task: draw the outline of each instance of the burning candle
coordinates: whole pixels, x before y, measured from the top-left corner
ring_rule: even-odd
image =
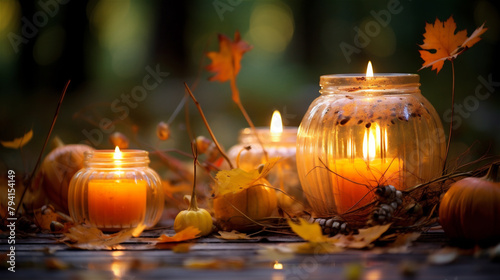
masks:
[[[444,146],[442,125],[436,112],[430,103],[419,93],[419,76],[414,74],[374,74],[370,62],[365,74],[324,75],[320,77],[321,95],[310,106],[300,125],[297,140],[297,167],[302,187],[315,214],[319,217],[331,217],[349,212],[365,205],[374,198],[374,190],[377,186],[392,185],[400,190],[431,179],[438,175],[444,161]]]
[[[118,178],[106,179],[95,179],[88,182],[88,188],[89,220],[98,227],[105,228],[109,225],[131,226],[137,226],[144,218],[146,207],[146,190],[147,184],[144,180],[128,179],[120,179],[123,172],[121,169],[123,158],[122,152],[116,147],[113,157],[113,163],[116,174]]]
[[[147,166],[149,162],[146,151],[136,150],[120,151],[117,146],[115,151],[104,150],[87,153],[84,164],[84,168],[76,173],[71,181],[69,191],[69,208],[71,216],[77,221],[108,231],[114,231],[126,228],[132,228],[144,223],[149,228],[158,222],[163,209],[163,194],[159,177],[154,171]]]
[[[363,158],[359,158],[353,157],[353,150],[355,146],[347,147],[347,158],[334,159],[329,163],[334,168],[332,174],[333,178],[336,182],[333,192],[338,211],[343,213],[358,205],[363,205],[371,201],[374,195],[370,190],[379,185],[392,185],[397,188],[401,185],[400,180],[400,170],[401,166],[399,158],[389,159],[382,156],[386,153],[388,149],[387,132],[381,129],[379,125],[373,124],[365,133],[363,140]]]
[[[300,211],[303,205],[295,202],[298,201],[303,204],[307,203],[303,194],[296,168],[296,147],[297,127],[284,127],[282,123],[282,119],[279,111],[274,111],[269,127],[260,127],[256,128],[256,133],[260,140],[269,158],[279,157],[279,161],[269,174],[267,178],[271,185],[284,191],[288,195],[278,192],[278,201],[281,207],[293,212]],[[228,155],[231,160],[235,162],[239,168],[248,171],[256,168],[261,164],[266,162],[266,158],[261,145],[250,128],[245,128],[240,132],[238,144],[230,148]]]

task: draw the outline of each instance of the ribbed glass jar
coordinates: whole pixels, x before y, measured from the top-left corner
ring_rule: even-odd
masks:
[[[149,228],[155,225],[161,217],[164,206],[164,198],[161,181],[157,173],[148,166],[149,162],[148,152],[141,150],[125,150],[121,152],[110,150],[98,150],[85,153],[84,167],[75,174],[70,183],[68,194],[69,213],[76,223],[84,223],[90,226],[106,231],[117,231],[123,229],[132,228],[142,224]]]
[[[258,136],[262,143],[269,158],[279,157],[279,160],[275,167],[271,170],[266,178],[274,188],[278,188],[287,193],[277,192],[280,207],[287,211],[297,212],[303,210],[303,206],[307,203],[302,190],[297,172],[296,159],[296,151],[297,127],[284,127],[283,132],[275,133],[270,132],[269,127],[260,127],[256,129]],[[255,135],[250,128],[246,128],[240,131],[239,138],[239,143],[229,149],[228,156],[233,162],[237,162],[239,168],[248,171],[258,168],[259,165],[266,162],[262,147],[259,143]]]
[[[303,190],[316,215],[320,217],[330,217],[348,212],[365,205],[374,198],[373,189],[379,185],[392,185],[401,190],[429,180],[439,175],[443,167],[445,147],[444,134],[441,122],[434,108],[420,93],[419,75],[413,74],[377,74],[373,77],[346,75],[325,75],[320,77],[321,95],[312,102],[300,125],[297,140],[297,167]]]

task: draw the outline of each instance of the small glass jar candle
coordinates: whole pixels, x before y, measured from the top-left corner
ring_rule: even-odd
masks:
[[[266,178],[274,188],[278,188],[287,193],[277,192],[279,206],[286,211],[298,212],[297,211],[303,210],[303,206],[307,203],[302,190],[297,172],[296,157],[296,149],[297,127],[283,127],[281,121],[281,116],[276,122],[274,119],[275,113],[271,122],[271,127],[260,127],[256,128],[257,134],[269,158],[279,157],[279,160],[275,167],[271,170]],[[266,162],[266,159],[262,147],[256,137],[250,128],[246,128],[240,131],[239,138],[239,143],[229,149],[228,156],[232,161],[237,163],[238,167],[247,171],[258,168],[259,165]],[[273,124],[279,127],[276,131],[273,128]]]
[[[443,167],[445,147],[444,134],[440,119],[432,105],[421,95],[419,87],[419,76],[415,74],[378,74],[372,77],[346,74],[348,75],[325,75],[320,77],[321,94],[310,106],[299,127],[297,143],[297,166],[300,179],[305,194],[316,215],[320,217],[330,217],[348,212],[365,205],[374,198],[373,189],[380,185],[392,185],[401,190],[429,180],[440,175]]]
[[[132,228],[142,224],[149,228],[155,225],[161,217],[164,206],[164,198],[161,181],[157,173],[148,166],[149,162],[148,152],[141,150],[129,150],[121,151],[117,150],[96,150],[85,153],[84,167],[73,176],[69,186],[68,197],[69,213],[76,223],[83,223],[100,229],[104,231],[118,231],[122,229]]]

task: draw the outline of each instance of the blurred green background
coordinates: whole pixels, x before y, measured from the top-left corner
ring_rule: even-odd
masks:
[[[240,30],[243,39],[253,45],[253,50],[244,55],[238,81],[243,102],[256,126],[268,126],[274,108],[280,110],[286,125],[298,126],[311,101],[318,96],[319,75],[339,73],[364,73],[368,59],[373,62],[375,72],[420,73],[422,94],[435,106],[448,132],[448,112],[451,102],[451,64],[447,62],[439,74],[429,69],[418,71],[422,64],[418,50],[423,38],[426,22],[433,22],[437,18],[443,21],[453,16],[459,30],[467,29],[468,34],[485,22],[488,29],[481,41],[456,59],[456,103],[466,109],[456,115],[458,125],[453,138],[452,155],[456,156],[473,146],[468,158],[475,158],[486,153],[500,155],[500,102],[499,43],[500,13],[495,1],[482,0],[414,1],[409,0],[357,1],[253,1],[227,0],[170,1],[110,0],[79,1],[73,0],[48,0],[30,1],[0,0],[0,140],[10,140],[33,128],[34,138],[23,150],[24,163],[29,169],[40,150],[51,123],[59,95],[67,81],[72,80],[52,135],[58,135],[67,143],[87,142],[99,148],[112,148],[107,136],[114,131],[121,131],[131,139],[131,147],[179,148],[189,152],[185,115],[182,111],[171,123],[171,140],[159,143],[155,131],[158,121],[168,121],[184,95],[183,81],[192,86],[218,139],[227,149],[236,143],[239,130],[247,125],[245,120],[231,100],[229,83],[210,82],[206,79],[212,75],[203,68],[210,63],[205,52],[218,50],[217,33],[223,33],[233,38],[235,30]],[[141,98],[127,105],[121,96],[130,95],[144,83],[148,68],[170,73],[149,81],[152,89],[134,93]],[[3,166],[23,166],[18,152],[0,147]],[[190,101],[190,122],[194,133],[208,135],[194,107]],[[476,88],[483,83],[479,77],[496,82],[488,90],[483,86],[480,92],[484,98],[480,101],[475,94]],[[113,129],[102,129],[98,124],[104,119],[113,121]],[[366,35],[357,41],[358,29]],[[342,48],[355,51],[347,56]]]

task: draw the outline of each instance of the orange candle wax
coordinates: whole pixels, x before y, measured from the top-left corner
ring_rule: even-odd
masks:
[[[135,226],[142,222],[144,218],[146,210],[146,204],[147,184],[144,180],[122,179],[101,179],[88,181],[88,199],[89,219],[91,223],[98,227],[103,229],[110,228],[117,228],[129,226]]]
[[[365,205],[373,199],[374,195],[373,189],[380,185],[392,185],[398,189],[400,186],[401,177],[400,172],[401,167],[399,159],[391,160],[374,159],[369,161],[359,158],[354,159],[340,159],[335,161],[335,167],[331,170],[337,173],[332,175],[334,184],[333,191],[337,208],[339,213],[344,213],[357,207]]]

